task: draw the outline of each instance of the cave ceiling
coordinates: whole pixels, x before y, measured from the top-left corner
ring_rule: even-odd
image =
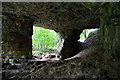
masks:
[[[5,15],[10,15],[22,17],[28,18],[33,20],[33,25],[36,26],[47,28],[49,29],[53,29],[57,31],[67,30],[74,29],[91,28],[99,27],[100,17],[99,8],[101,7],[101,3],[91,3],[73,2],[54,2],[50,3],[46,2],[4,2],[6,3],[2,3],[2,14]]]

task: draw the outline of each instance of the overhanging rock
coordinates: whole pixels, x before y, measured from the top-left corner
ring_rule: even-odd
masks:
[[[99,18],[100,16],[99,11],[100,3],[75,3],[77,2],[71,3],[56,3],[58,2],[52,3],[34,2],[22,2],[24,3],[19,2],[15,2],[9,3],[11,2],[5,2],[7,3],[2,3],[2,7],[3,23],[3,54],[5,55],[9,55],[5,53],[13,53],[17,56],[18,55],[23,55],[27,57],[31,57],[32,47],[32,42],[31,38],[32,34],[32,29],[33,25],[40,27],[49,28],[61,33],[62,36],[66,39],[68,39],[65,41],[68,41],[70,46],[73,46],[73,44],[78,45],[76,41],[78,39],[74,39],[73,34],[75,34],[71,31],[76,30],[80,30],[80,32],[85,28],[94,28],[99,27]],[[69,40],[71,39],[74,43],[72,44],[70,44]],[[98,6],[97,8],[95,4],[99,5]],[[71,50],[74,47],[70,47]],[[78,48],[75,49],[74,51]],[[77,35],[76,37],[78,37]]]

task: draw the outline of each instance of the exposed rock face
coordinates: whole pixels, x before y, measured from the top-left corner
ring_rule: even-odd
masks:
[[[120,32],[120,24],[119,20],[120,22],[120,17],[118,17],[120,14],[119,10],[118,10],[120,7],[120,2],[118,3],[111,3],[106,6],[106,8],[102,8],[101,10],[101,14],[102,12],[103,16],[101,16],[101,26],[100,37],[102,37],[100,40],[100,44],[102,44],[102,48],[103,48],[102,50],[105,57],[106,55],[106,59],[107,57],[109,61],[110,60],[118,64],[116,65],[119,65],[120,61],[120,53],[119,55],[120,51],[120,43],[119,45],[120,39],[120,34],[119,36]],[[108,8],[109,10],[109,11],[107,10]],[[109,18],[106,18],[107,17]]]
[[[33,29],[32,28],[33,26],[32,21],[26,18],[13,16],[9,15],[1,17],[3,18],[2,24],[3,22],[2,27],[2,51],[3,49],[2,54],[3,52],[2,57],[10,56],[8,57],[16,57],[31,58],[32,56],[32,33]]]
[[[87,28],[95,27],[99,27],[99,11],[96,10],[98,9],[97,7],[102,3],[94,3],[96,4],[89,3],[77,3],[79,2],[69,3],[65,2],[59,3],[57,2],[53,3],[31,2],[33,3],[27,2],[22,3],[18,2],[11,3],[7,2],[9,3],[2,3],[3,9],[3,15],[6,14],[16,15],[19,16],[29,18],[35,20],[33,21],[33,25],[34,25],[46,28],[53,29],[57,31],[59,31],[63,32],[67,34],[69,32],[66,30],[75,29],[81,29],[82,27]],[[95,5],[96,5],[98,6],[96,7]]]
[[[79,52],[78,48],[79,44],[78,45],[77,40],[81,32],[84,28],[92,28],[99,27],[99,12],[96,8],[95,10],[95,4],[90,3],[47,3],[35,2],[31,3],[23,2],[25,3],[16,2],[12,3],[8,2],[6,3],[2,3],[2,7],[3,23],[3,53],[5,54],[10,52],[11,53],[16,53],[22,56],[22,54],[25,54],[27,56],[31,55],[32,46],[31,45],[32,27],[33,25],[46,28],[52,29],[60,33],[65,40],[64,47],[62,54],[65,57],[67,57],[75,55],[76,52]],[[98,5],[100,5],[99,3]],[[9,51],[13,51],[11,52]],[[7,50],[8,49],[10,50]],[[69,51],[70,50],[72,51]]]
[[[67,39],[66,37],[64,42],[63,46],[64,45],[62,50],[61,52],[62,56],[62,59],[64,59],[72,56],[78,53],[82,48],[78,41],[80,33],[83,31],[81,30],[73,30],[71,34],[68,36],[67,35]]]
[[[98,42],[99,44],[98,33],[97,32],[99,31],[94,31],[90,33],[84,42],[80,42],[80,44],[78,44],[82,47],[77,46],[79,51],[79,49],[81,49],[79,53],[78,52],[75,56],[65,59],[66,60],[70,60],[71,59],[83,57],[91,54],[92,53],[93,54],[94,52],[95,54],[98,49],[99,49],[99,45]]]
[[[120,44],[119,46],[120,38],[120,22],[119,24],[120,19],[119,17],[120,13],[119,8],[120,10],[120,4],[118,3],[103,3],[103,7],[98,9],[101,11],[99,12],[103,15],[100,16],[100,34],[99,32],[100,41],[98,45],[100,48],[96,53],[77,59],[69,60],[67,61],[63,60],[56,62],[51,63],[47,62],[48,63],[35,62],[35,65],[33,65],[34,63],[29,62],[25,65],[24,66],[24,70],[29,70],[29,73],[25,73],[25,75],[21,74],[21,72],[14,74],[16,76],[10,75],[9,77],[9,72],[8,74],[6,70],[7,77],[4,78],[15,79],[24,79],[28,78],[32,79],[45,78],[68,78],[85,79],[89,79],[87,78],[94,80],[92,79],[107,80],[112,80],[117,79],[119,80],[120,76],[120,53],[119,55],[120,49]],[[85,13],[83,9],[87,7],[82,8],[76,4],[81,5],[81,3],[63,3],[70,6],[71,6],[71,7],[67,8],[66,14],[70,17],[66,18],[68,19],[68,23],[64,19],[67,19],[62,16],[61,21],[64,23],[60,25],[58,30],[60,30],[60,28],[65,27],[63,31],[63,33],[61,29],[61,32],[66,40],[66,41],[64,44],[65,47],[67,51],[71,50],[73,51],[76,49],[72,50],[72,49],[74,45],[70,43],[71,41],[75,44],[78,37],[77,35],[79,34],[75,33],[76,36],[73,35],[74,31],[72,31],[74,26],[72,24],[73,23],[75,22],[75,27],[80,24],[79,22],[81,17],[78,16],[79,14],[75,16],[76,13],[72,7],[72,6],[68,4],[76,5],[80,9],[82,9],[86,16],[88,14],[91,16],[91,14],[90,13]],[[20,8],[14,5],[18,4],[20,5],[22,9],[27,10],[32,12],[30,13],[21,12],[22,15],[28,14],[28,17],[32,16],[33,17],[34,17],[31,9],[35,10],[32,8],[36,7],[40,7],[38,6],[34,6],[30,7],[31,6],[28,4],[34,4],[36,5],[37,3],[23,3],[25,4],[31,8],[25,8],[25,6],[21,5],[20,3],[4,3],[3,6],[4,7],[3,13],[10,13],[16,15],[18,14],[20,16],[19,10],[18,13],[16,8]],[[53,11],[55,10],[53,8],[50,12],[46,7],[43,6],[43,12],[45,11],[47,16],[48,16],[47,13],[46,8],[48,11],[48,13]],[[45,21],[42,21],[48,23],[47,20],[48,18],[42,15],[41,19],[44,20],[45,18]],[[65,23],[67,23],[67,24],[70,23],[68,26],[64,27]],[[46,3],[42,5],[46,5],[49,6],[50,3]],[[100,6],[95,6],[96,4],[94,4],[94,8],[98,8]],[[12,6],[9,4],[13,4],[12,7],[8,8],[7,6]],[[70,11],[73,11],[73,13],[74,14],[67,14],[69,13],[67,12],[72,13]],[[53,17],[54,12],[50,14],[53,16],[51,17]],[[53,4],[59,5],[60,4],[52,3]],[[64,15],[64,12],[61,14],[60,12],[61,15]],[[91,9],[91,7],[86,8],[89,9]],[[16,22],[16,19],[12,19],[13,21],[15,20]],[[5,24],[8,24],[8,22],[5,22]],[[24,34],[24,29],[22,29],[22,30]],[[57,20],[54,18],[51,19],[55,19],[57,23]],[[73,26],[69,27],[69,25],[71,25]],[[92,11],[95,12],[95,9]],[[5,21],[8,19],[4,19]],[[5,31],[7,30],[3,30],[3,32]],[[7,39],[8,41],[9,43],[9,39]],[[91,24],[94,24],[94,20],[93,23]],[[81,27],[77,27],[80,28],[81,30]],[[40,3],[41,5],[43,4],[41,3]],[[49,10],[51,8],[50,6]],[[54,17],[58,17],[56,16],[54,16]],[[76,21],[76,22],[74,21],[75,19]],[[84,21],[83,24],[85,24]],[[10,24],[13,25],[13,24],[14,23]],[[65,7],[60,7],[63,8]],[[71,15],[72,17],[69,16]],[[87,21],[86,24],[88,23]],[[54,28],[55,29],[58,27]],[[29,29],[28,27],[27,30]],[[15,8],[15,12],[14,10]],[[71,22],[70,20],[71,18]],[[65,30],[65,34],[64,32]]]
[[[88,45],[90,45],[94,43],[97,43],[99,38],[98,37],[98,30],[91,32],[88,36],[84,42],[85,43]]]

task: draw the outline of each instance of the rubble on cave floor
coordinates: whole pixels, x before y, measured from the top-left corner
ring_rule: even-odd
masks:
[[[23,58],[19,59],[17,58],[9,59],[9,61],[5,61],[7,60],[4,58],[2,60],[2,78],[5,79],[15,79],[13,78],[17,79],[15,78],[19,79],[24,78],[29,74],[31,74],[31,73],[35,68],[40,66],[41,65],[45,66],[43,64],[47,63],[48,62],[52,62],[57,61],[60,59],[58,58],[54,58],[54,57],[53,55],[53,59],[51,55],[46,55],[46,57],[45,55],[43,59],[36,58],[38,59],[32,58],[34,59],[21,59]]]
[[[33,58],[34,60],[32,61],[51,61],[52,62],[57,61],[61,59],[61,56],[59,54],[51,53],[47,53],[49,52],[45,53],[40,54],[42,55],[34,54],[33,53]]]
[[[52,62],[42,61],[25,60],[21,60],[21,63],[18,65],[14,64],[14,65],[6,63],[3,64],[3,79],[25,79],[27,78],[32,80],[33,79],[37,79],[42,78],[46,79],[57,78],[59,79],[64,78],[71,78],[80,79],[78,78],[87,79],[98,79],[107,80],[111,80],[115,78],[119,78],[120,76],[120,75],[115,71],[120,69],[115,66],[111,66],[112,63],[111,61],[111,64],[108,64],[104,62],[103,61],[104,58],[99,54],[95,53],[85,57],[75,59],[67,60],[61,60]]]

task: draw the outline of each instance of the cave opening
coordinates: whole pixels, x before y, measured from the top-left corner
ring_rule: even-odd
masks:
[[[38,60],[39,59],[40,60],[44,58],[45,60],[51,57],[52,58],[61,58],[57,56],[59,55],[61,49],[62,49],[63,40],[61,38],[58,33],[53,30],[43,28],[39,27],[33,26],[33,30],[32,41],[32,52],[33,58],[37,59]]]
[[[93,50],[96,50],[96,47],[92,47],[95,46],[98,42],[98,30],[100,29],[97,28],[93,28],[95,29],[85,29],[82,31],[81,32],[79,36],[78,34],[79,37],[76,43],[74,42],[73,46],[72,44],[73,47],[71,49],[73,49],[73,52],[71,51],[73,53],[69,54],[71,52],[68,53],[67,56],[65,55],[66,56],[65,58],[63,53],[63,55],[64,59],[63,57],[64,60],[68,60],[81,57],[91,53],[92,53],[96,52]],[[70,48],[69,50],[70,51]]]
[[[77,41],[81,42],[84,42],[88,37],[90,33],[98,30],[98,28],[94,28],[92,29],[84,29],[80,35],[80,39]]]

